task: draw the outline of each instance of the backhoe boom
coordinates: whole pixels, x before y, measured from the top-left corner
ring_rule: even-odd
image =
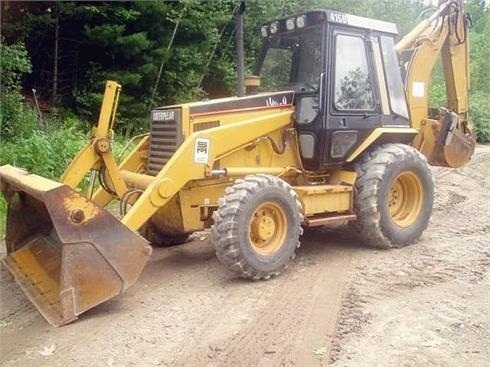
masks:
[[[472,124],[468,121],[469,61],[469,50],[468,19],[463,9],[462,0],[442,2],[432,16],[422,22],[396,45],[396,49],[403,59],[406,53],[410,56],[406,66],[406,91],[412,126],[420,130],[419,134],[414,138],[413,145],[425,155],[431,164],[452,167],[459,167],[468,161],[473,154],[475,143]],[[429,110],[429,89],[434,66],[439,56],[442,61],[447,97],[447,106],[441,109],[437,115]]]

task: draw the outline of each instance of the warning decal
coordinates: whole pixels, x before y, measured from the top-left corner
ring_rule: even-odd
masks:
[[[194,157],[194,163],[199,163],[206,164],[208,163],[209,149],[209,139],[200,138],[196,138],[195,144]]]

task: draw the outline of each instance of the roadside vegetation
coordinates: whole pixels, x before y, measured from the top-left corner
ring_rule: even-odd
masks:
[[[235,77],[233,12],[240,3],[235,0],[214,0],[210,1],[184,0],[179,2],[167,1],[99,2],[87,1],[1,2],[0,7],[2,35],[0,39],[1,63],[0,94],[0,165],[13,164],[49,178],[57,180],[72,158],[85,142],[92,123],[97,119],[105,80],[112,79],[124,85],[115,129],[121,146],[127,138],[148,130],[148,112],[153,106],[226,96],[234,93]],[[402,35],[419,22],[418,16],[427,8],[426,1],[402,0],[351,0],[342,2],[331,0],[285,0],[277,1],[247,0],[245,16],[245,48],[247,72],[251,73],[260,41],[259,26],[270,19],[313,8],[326,8],[396,22]],[[490,58],[488,39],[490,32],[490,12],[482,0],[468,0],[466,8],[473,16],[471,59],[471,117],[477,129],[476,134],[480,142],[490,142],[490,77],[487,62]],[[430,99],[437,103],[444,103],[444,89],[441,76],[435,76]],[[0,235],[4,227],[6,203],[0,198]]]

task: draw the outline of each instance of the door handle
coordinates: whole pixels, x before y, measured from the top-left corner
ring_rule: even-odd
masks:
[[[323,113],[324,111],[324,101],[326,97],[324,95],[324,89],[325,77],[325,73],[321,73],[320,76],[319,95],[319,109],[320,113]]]

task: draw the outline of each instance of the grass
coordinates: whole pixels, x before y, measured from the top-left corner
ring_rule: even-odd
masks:
[[[87,141],[87,136],[79,132],[81,130],[70,127],[57,130],[53,130],[46,132],[40,131],[36,131],[28,137],[18,139],[15,141],[5,141],[0,148],[0,165],[9,164],[24,168],[33,173],[53,180],[58,181],[60,176],[81,148]],[[7,204],[4,197],[0,193],[0,239],[4,239],[6,228]],[[127,143],[124,139],[118,138],[114,143],[113,153],[116,159]],[[87,186],[87,181],[85,180],[80,183],[81,193]],[[132,142],[125,153],[128,154],[137,142]]]

